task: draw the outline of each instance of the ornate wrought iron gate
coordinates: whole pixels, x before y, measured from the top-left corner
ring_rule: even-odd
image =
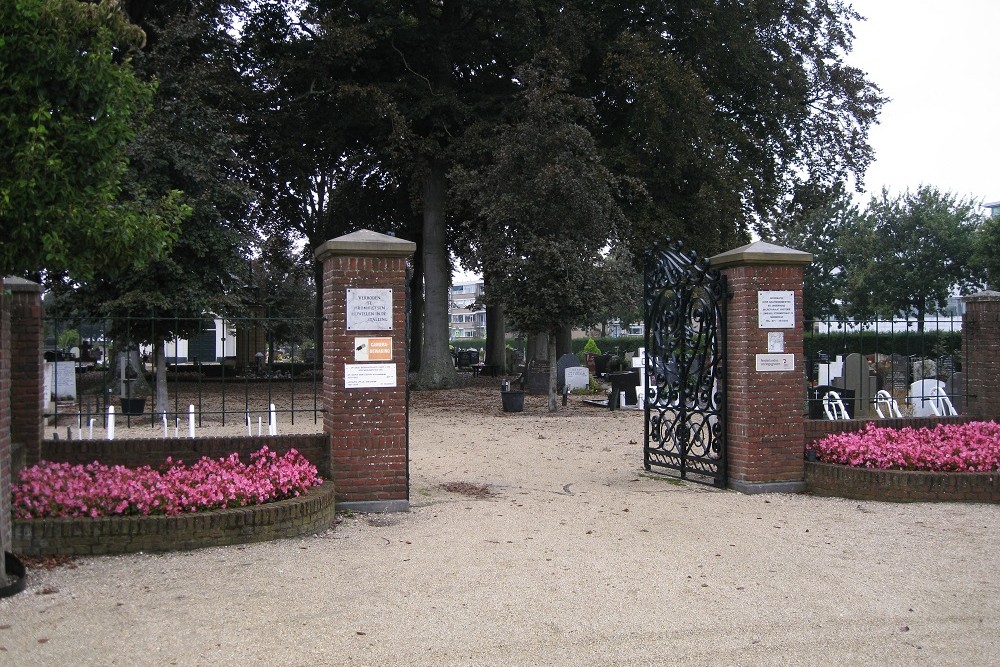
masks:
[[[693,251],[684,251],[679,241],[668,249],[656,248],[645,256],[644,287],[646,375],[644,465],[647,471],[655,466],[678,471],[681,478],[726,487],[725,323],[727,292],[725,276],[709,268],[707,259],[699,259]]]

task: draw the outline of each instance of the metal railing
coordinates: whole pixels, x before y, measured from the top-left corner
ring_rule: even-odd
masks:
[[[194,319],[132,316],[120,318],[46,316],[45,321],[46,420],[51,426],[76,428],[89,433],[93,425],[106,428],[108,408],[113,406],[117,421],[127,426],[167,424],[172,432],[187,424],[192,412],[198,427],[270,424],[277,419],[287,426],[309,420],[317,424],[322,414],[321,368],[314,341],[321,321],[314,318],[266,317],[208,317]],[[157,392],[159,382],[165,383],[165,392]]]
[[[830,404],[823,399],[831,391],[841,398],[850,417],[879,417],[879,406],[876,399],[877,392],[884,392],[897,403],[902,416],[944,416],[950,413],[961,413],[968,396],[968,383],[962,368],[962,317],[928,316],[922,326],[913,319],[875,318],[864,322],[833,320],[807,321],[804,338],[807,416],[816,419],[828,418]],[[884,416],[892,411],[884,393],[880,394]]]

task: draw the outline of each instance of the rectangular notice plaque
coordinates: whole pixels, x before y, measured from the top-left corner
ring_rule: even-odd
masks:
[[[758,291],[758,329],[791,329],[795,328],[794,291]]]
[[[770,372],[793,371],[795,366],[794,359],[794,354],[756,354],[756,371],[761,372]]]
[[[347,330],[363,331],[368,330],[382,331],[392,330],[393,304],[393,298],[392,289],[353,289],[347,288],[346,309]]]
[[[345,389],[368,388],[384,388],[397,386],[396,373],[396,364],[345,364]]]
[[[355,337],[355,361],[392,361],[392,337]]]

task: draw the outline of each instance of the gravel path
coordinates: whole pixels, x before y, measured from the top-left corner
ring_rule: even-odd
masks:
[[[1000,665],[1000,507],[988,505],[875,503],[788,495],[747,496],[647,475],[641,467],[642,415],[579,406],[550,417],[534,396],[523,414],[503,415],[493,387],[415,396],[411,419],[411,513],[350,516],[326,533],[296,540],[167,554],[81,559],[72,567],[32,572],[27,592],[0,602],[0,665],[741,665]]]

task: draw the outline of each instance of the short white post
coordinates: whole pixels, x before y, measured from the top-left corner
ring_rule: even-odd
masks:
[[[93,433],[94,421],[95,421],[92,417],[89,421],[89,432],[88,439],[93,439]]]
[[[195,435],[195,409],[192,403],[189,407],[189,437],[194,439]]]
[[[168,430],[166,413],[164,411],[162,414],[163,438],[168,438]]]
[[[245,414],[246,420],[246,424],[248,432],[248,437],[252,437],[252,431],[250,417],[248,410]]]
[[[115,430],[115,425],[114,406],[108,406],[108,419],[107,434],[108,440],[114,440]]]
[[[258,437],[262,436],[262,418],[258,416],[258,427],[257,431],[258,433]]]
[[[270,414],[269,435],[273,436],[277,435],[276,412],[275,406],[272,402],[270,405]]]

